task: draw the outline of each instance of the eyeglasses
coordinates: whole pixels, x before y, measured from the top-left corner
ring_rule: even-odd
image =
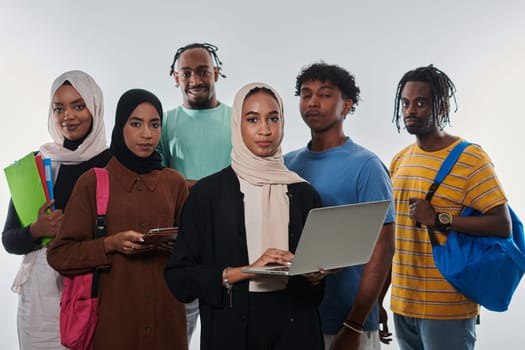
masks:
[[[179,72],[175,72],[179,78],[181,80],[186,81],[190,79],[192,75],[197,74],[195,75],[201,79],[207,79],[212,73],[212,71],[205,69],[201,69],[193,70],[187,69]]]

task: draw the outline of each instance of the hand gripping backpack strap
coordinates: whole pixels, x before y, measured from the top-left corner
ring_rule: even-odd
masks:
[[[459,157],[466,147],[470,145],[471,143],[467,141],[463,141],[458,144],[451,150],[449,154],[443,162],[440,168],[437,173],[433,183],[430,187],[425,197],[425,200],[431,201],[436,191],[442,182],[450,172],[457,161]],[[427,232],[428,232],[431,243],[433,246],[438,244],[438,242],[433,231],[427,228]]]
[[[96,228],[95,239],[99,238],[104,237],[106,233],[105,216],[109,199],[109,174],[106,168],[92,168],[95,172],[97,180],[96,198],[97,208],[97,215]],[[92,284],[91,297],[96,298],[98,293],[99,277],[99,273],[95,270],[93,273],[93,280]]]

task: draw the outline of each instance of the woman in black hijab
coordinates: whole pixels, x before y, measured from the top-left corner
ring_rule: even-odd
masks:
[[[147,173],[153,170],[158,170],[162,169],[160,154],[155,150],[147,157],[140,157],[133,153],[126,145],[124,138],[123,131],[132,113],[139,104],[144,103],[148,103],[158,112],[159,120],[159,126],[158,130],[159,134],[162,121],[163,110],[160,101],[153,94],[145,90],[137,89],[133,89],[125,93],[120,99],[118,103],[116,114],[115,124],[113,129],[110,149],[113,155],[127,168],[139,174]]]
[[[118,103],[110,148],[114,156],[106,166],[110,180],[110,193],[106,219],[107,234],[104,238],[94,239],[96,212],[95,188],[96,180],[94,172],[88,172],[79,179],[65,212],[61,228],[49,251],[48,260],[51,266],[66,276],[72,276],[98,269],[100,273],[99,299],[99,316],[93,342],[94,350],[105,349],[187,349],[186,323],[184,305],[174,298],[164,282],[162,273],[170,255],[166,250],[142,243],[144,235],[151,229],[176,226],[180,211],[188,193],[184,178],[174,170],[162,167],[160,157],[156,150],[160,138],[162,122],[162,106],[156,96],[146,90],[134,89],[123,94]]]

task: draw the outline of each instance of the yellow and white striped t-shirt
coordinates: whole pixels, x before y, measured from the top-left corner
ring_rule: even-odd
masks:
[[[405,316],[429,319],[464,319],[476,316],[479,311],[478,305],[467,298],[447,282],[435,266],[427,230],[423,224],[419,229],[409,215],[409,197],[424,198],[442,163],[449,153],[462,139],[437,152],[426,152],[413,143],[393,157],[390,169],[395,201],[396,216],[395,253],[392,266],[392,294],[391,307],[392,311]],[[488,155],[477,145],[469,145],[461,155],[449,174],[437,190],[431,202],[436,211],[445,211],[458,216],[463,206],[469,206],[481,212],[485,212],[507,201]],[[438,233],[438,239],[442,242],[446,241],[446,236]]]

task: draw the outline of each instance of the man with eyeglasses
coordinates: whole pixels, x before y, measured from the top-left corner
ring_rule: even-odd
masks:
[[[179,48],[176,52],[169,73],[174,77],[176,86],[180,88],[183,100],[183,104],[166,112],[163,122],[162,133],[159,149],[162,156],[164,165],[180,172],[185,176],[189,187],[202,178],[218,171],[229,165],[231,161],[231,107],[217,100],[215,89],[215,84],[220,77],[226,77],[221,71],[223,65],[217,55],[218,48],[208,43],[194,43]]]
[[[177,50],[170,68],[170,74],[174,77],[176,86],[180,88],[182,94],[183,104],[166,112],[164,116],[159,151],[162,157],[163,165],[174,169],[183,174],[189,187],[193,186],[198,180],[228,166],[231,161],[231,107],[217,100],[215,89],[215,84],[220,77],[227,77],[221,73],[222,63],[217,55],[217,47],[208,43],[193,43],[182,47]],[[198,299],[186,305],[186,311],[188,330],[188,345],[198,318],[199,312]]]

